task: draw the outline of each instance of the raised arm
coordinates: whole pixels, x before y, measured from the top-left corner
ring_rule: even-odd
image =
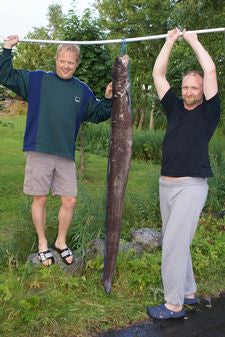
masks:
[[[172,49],[175,42],[179,37],[180,33],[180,31],[177,27],[176,29],[169,31],[168,30],[168,35],[164,44],[157,58],[153,69],[153,74],[152,72],[155,87],[157,92],[160,99],[164,98],[163,97],[170,87],[170,86],[166,78],[167,68],[168,63],[170,54]]]
[[[203,84],[203,91],[206,99],[208,100],[216,94],[218,90],[217,80],[216,69],[215,65],[211,57],[199,41],[196,33],[194,32],[189,32],[184,30],[183,33],[184,40],[188,43],[193,50],[196,56],[198,61],[202,68],[204,73]]]
[[[3,49],[3,50],[0,54],[0,83],[24,98],[26,101],[28,98],[28,91],[29,75],[29,71],[23,70],[18,70],[13,68],[12,57],[13,59],[12,52],[12,48],[19,42],[19,38],[17,35],[13,35],[6,38],[4,42]]]

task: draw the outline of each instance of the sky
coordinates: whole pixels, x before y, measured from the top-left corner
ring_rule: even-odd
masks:
[[[35,27],[46,26],[48,22],[47,17],[48,9],[49,5],[58,4],[62,6],[63,13],[67,13],[69,9],[76,8],[78,16],[79,14],[80,16],[85,8],[89,8],[92,3],[93,5],[94,0],[75,0],[76,7],[73,7],[73,0],[0,0],[0,37],[6,37],[9,35],[13,35],[15,34],[22,38]]]

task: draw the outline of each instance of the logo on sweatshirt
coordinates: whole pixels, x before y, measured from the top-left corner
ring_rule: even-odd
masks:
[[[76,103],[80,103],[80,97],[76,96],[75,97],[75,101]]]

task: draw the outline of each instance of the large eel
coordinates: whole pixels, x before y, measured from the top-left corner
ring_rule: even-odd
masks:
[[[104,265],[104,277],[103,275],[104,286],[106,293],[110,293],[119,245],[120,236],[125,192],[131,159],[132,149],[132,124],[130,104],[130,89],[128,65],[129,61],[128,55],[117,56],[113,67],[112,76],[113,98],[113,103],[111,121],[111,131],[109,149],[109,155],[107,177],[106,219],[106,231]]]

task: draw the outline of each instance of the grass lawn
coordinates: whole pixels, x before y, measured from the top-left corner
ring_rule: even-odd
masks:
[[[25,116],[0,116],[0,134],[1,138],[0,153],[0,225],[1,247],[0,301],[2,308],[0,315],[0,332],[5,337],[84,337],[95,336],[97,332],[123,327],[147,319],[145,309],[147,305],[159,303],[163,299],[160,275],[160,265],[161,253],[160,249],[137,257],[133,252],[125,253],[118,257],[116,272],[111,295],[106,295],[102,286],[103,258],[87,261],[82,276],[78,277],[66,275],[55,265],[50,268],[34,268],[25,262],[30,251],[35,251],[36,238],[30,215],[31,199],[22,193],[25,157],[21,150],[25,120]],[[99,156],[88,154],[85,179],[79,179],[78,206],[70,229],[70,241],[77,235],[79,244],[75,241],[74,248],[97,236],[102,237],[104,229],[104,206],[107,159]],[[214,295],[225,289],[225,255],[224,251],[225,237],[225,230],[223,221],[202,217],[193,245],[193,259],[200,295]],[[157,191],[158,187],[159,166],[133,160],[130,172],[125,203],[122,238],[129,240],[131,227],[140,227],[151,226],[160,228]],[[55,236],[57,228],[57,212],[60,200],[50,197],[47,206],[48,211],[46,231],[49,239]],[[77,153],[77,168],[79,168],[79,153]]]

